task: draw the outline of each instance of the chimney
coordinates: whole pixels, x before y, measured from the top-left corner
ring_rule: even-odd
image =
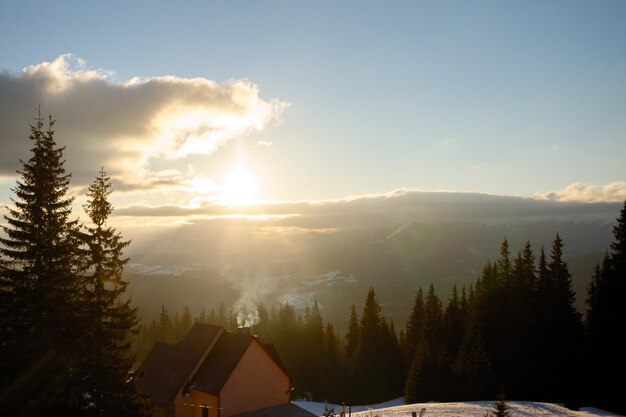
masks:
[[[251,334],[251,332],[250,327],[239,326],[237,330],[237,334],[241,335],[250,336]]]

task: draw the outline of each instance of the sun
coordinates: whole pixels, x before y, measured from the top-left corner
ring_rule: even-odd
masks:
[[[222,184],[222,200],[225,204],[232,205],[247,205],[255,202],[259,194],[259,183],[253,175],[242,166],[238,166],[238,167],[226,175]]]

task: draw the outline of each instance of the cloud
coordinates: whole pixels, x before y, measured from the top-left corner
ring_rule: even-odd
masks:
[[[50,62],[44,62],[25,68],[20,74],[0,73],[0,177],[14,174],[19,167],[19,160],[28,158],[28,123],[32,120],[39,105],[43,115],[51,114],[57,120],[55,137],[59,145],[66,146],[66,168],[74,174],[74,183],[83,184],[90,182],[100,166],[104,166],[120,185],[119,189],[154,188],[183,182],[189,178],[160,175],[154,161],[170,161],[181,160],[193,155],[207,155],[213,153],[220,145],[249,132],[264,129],[277,120],[288,104],[277,99],[267,100],[260,97],[258,86],[247,80],[236,80],[220,83],[204,78],[187,78],[164,76],[117,81],[113,72],[88,68],[85,61],[70,54],[64,54]]]
[[[535,193],[534,197],[539,199],[568,202],[585,202],[589,203],[602,202],[622,202],[626,201],[626,182],[622,181],[617,181],[604,185],[593,185],[582,183],[574,183],[559,191],[555,191],[539,193]]]
[[[193,206],[162,205],[158,206],[136,205],[117,209],[113,215],[126,219],[169,219],[179,221],[184,218],[186,223],[209,221],[226,225],[246,227],[258,227],[258,230],[297,233],[331,233],[344,230],[377,227],[384,227],[412,222],[477,222],[482,224],[553,220],[613,220],[621,205],[614,203],[597,203],[593,204],[474,193],[448,192],[428,192],[406,189],[398,189],[386,193],[355,196],[332,200],[269,202],[248,206],[234,207],[219,204],[211,200],[199,201]]]

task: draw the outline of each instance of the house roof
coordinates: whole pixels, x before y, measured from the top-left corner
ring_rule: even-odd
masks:
[[[193,384],[193,388],[214,395],[219,395],[219,393],[247,349],[254,339],[252,336],[240,334],[226,333],[219,340],[196,373]]]
[[[194,377],[192,387],[197,390],[214,395],[218,395],[251,343],[258,342],[257,338],[249,335],[233,333],[225,333],[220,338],[199,369]],[[275,348],[272,344],[264,344],[258,343],[286,375],[288,375],[284,366]]]
[[[219,336],[223,331],[222,327],[214,325],[195,323],[184,339],[175,345],[164,343],[157,343],[137,371],[140,376],[137,381],[144,392],[151,394],[156,403],[169,403],[173,401],[176,395],[215,338]]]

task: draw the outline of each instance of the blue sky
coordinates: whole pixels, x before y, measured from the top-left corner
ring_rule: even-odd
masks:
[[[15,82],[25,67],[51,61],[68,52],[85,61],[85,69],[112,71],[107,83],[122,83],[134,77],[146,78],[172,75],[183,79],[202,78],[222,83],[243,79],[258,87],[258,96],[267,103],[276,100],[283,104],[262,126],[230,138],[210,153],[196,154],[175,161],[150,156],[151,171],[184,170],[186,166],[217,183],[240,158],[261,185],[261,198],[269,200],[318,200],[391,191],[398,188],[467,191],[526,196],[553,191],[567,194],[570,185],[579,183],[577,190],[592,187],[595,196],[611,184],[620,199],[626,191],[626,3],[622,1],[584,2],[570,1],[296,2],[292,1],[82,2],[19,2],[3,2],[0,19],[0,69]],[[140,199],[155,204],[167,197],[154,195]],[[130,195],[120,204],[136,204]]]

